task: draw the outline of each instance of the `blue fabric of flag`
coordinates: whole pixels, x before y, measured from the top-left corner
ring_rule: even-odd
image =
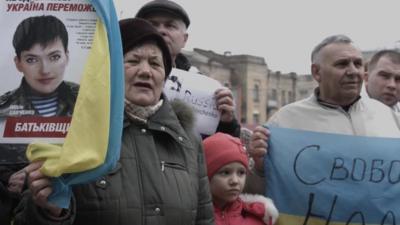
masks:
[[[106,27],[107,33],[110,56],[111,71],[110,72],[111,91],[110,110],[110,120],[108,148],[105,163],[94,169],[88,171],[77,173],[67,174],[53,179],[53,192],[49,199],[50,202],[62,208],[68,208],[69,206],[72,193],[71,188],[72,185],[86,183],[92,181],[106,173],[115,166],[119,158],[122,132],[124,88],[123,57],[121,40],[117,15],[116,14],[114,4],[112,0],[92,0],[91,2],[95,8],[98,16]],[[95,131],[87,131],[91,133]]]

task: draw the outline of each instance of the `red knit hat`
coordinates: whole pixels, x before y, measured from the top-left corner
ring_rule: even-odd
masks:
[[[222,167],[232,162],[238,162],[244,165],[247,170],[248,166],[248,158],[245,150],[239,138],[236,138],[226,134],[219,132],[205,139],[203,142],[204,149],[207,166],[208,176],[210,180],[216,172]]]

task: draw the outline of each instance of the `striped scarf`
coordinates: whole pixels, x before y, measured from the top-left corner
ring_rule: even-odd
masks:
[[[163,102],[162,98],[157,104],[149,106],[140,106],[133,103],[126,99],[125,100],[125,112],[129,119],[133,121],[138,121],[145,124],[147,123],[147,119],[152,115],[157,112],[160,107],[162,106]]]

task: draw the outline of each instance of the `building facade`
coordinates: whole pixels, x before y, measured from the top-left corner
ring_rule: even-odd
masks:
[[[310,75],[298,75],[295,73],[284,74],[278,71],[271,71],[265,61],[262,57],[247,55],[233,55],[228,52],[222,54],[218,54],[214,52],[196,48],[192,51],[184,51],[184,54],[188,57],[191,62],[201,73],[211,77],[221,82],[221,84],[231,89],[235,98],[237,118],[239,118],[242,125],[249,128],[254,128],[254,126],[265,123],[269,117],[281,107],[289,103],[308,97],[317,85]]]

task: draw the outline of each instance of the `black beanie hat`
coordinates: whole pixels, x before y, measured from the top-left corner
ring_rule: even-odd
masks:
[[[142,19],[136,18],[131,18],[125,19],[119,21],[123,50],[124,55],[135,47],[147,41],[154,40],[160,49],[163,55],[163,59],[165,72],[165,78],[166,80],[171,71],[172,67],[172,58],[168,47],[162,36],[158,32],[150,23]]]
[[[140,8],[136,15],[137,18],[146,18],[146,16],[152,13],[159,12],[163,12],[174,15],[175,16],[181,19],[185,23],[186,27],[187,28],[188,28],[190,24],[190,20],[187,13],[186,12],[181,6],[174,2],[169,0],[154,0],[152,1],[147,3]]]

